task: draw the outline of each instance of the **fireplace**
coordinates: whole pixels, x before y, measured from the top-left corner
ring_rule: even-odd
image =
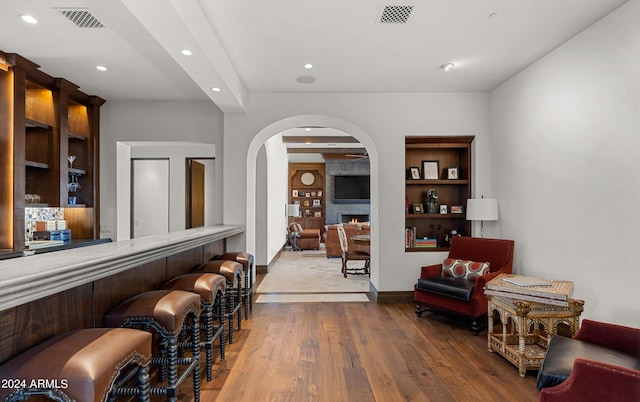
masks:
[[[369,220],[369,215],[367,214],[341,214],[341,218],[340,222],[343,223],[355,223],[368,222]]]

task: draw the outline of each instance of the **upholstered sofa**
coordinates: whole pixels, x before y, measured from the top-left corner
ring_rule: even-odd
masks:
[[[342,254],[337,229],[337,225],[326,225],[325,228],[324,238],[326,251],[326,255],[328,258],[332,257],[341,258]],[[357,250],[362,246],[351,241],[350,237],[357,235],[370,234],[370,226],[361,224],[341,224],[345,230],[349,244],[349,250]]]
[[[537,387],[540,392],[540,402],[574,402],[605,401],[628,402],[640,400],[640,329],[599,322],[585,319],[579,331],[573,339],[555,335],[550,341],[542,364],[538,372]]]
[[[447,259],[456,264],[456,268],[463,265],[472,269],[476,266],[483,266],[482,270],[477,275],[472,272],[463,273],[467,278],[448,275],[443,268],[444,264],[440,264],[422,267],[418,281],[414,286],[414,300],[416,304],[416,314],[419,318],[424,311],[433,310],[451,313],[471,319],[471,330],[473,335],[477,335],[482,327],[486,326],[486,319],[488,308],[487,300],[484,294],[484,288],[486,283],[501,273],[512,273],[514,246],[514,241],[510,240],[478,238],[456,236],[452,238]],[[488,268],[484,267],[483,263],[488,263]]]
[[[308,249],[319,249],[321,237],[320,236],[320,229],[303,229],[299,223],[293,222],[288,226],[288,234],[290,235],[295,232],[299,235],[296,239],[296,243],[299,248],[303,250]]]

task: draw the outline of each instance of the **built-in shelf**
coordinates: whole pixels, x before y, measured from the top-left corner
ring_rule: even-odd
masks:
[[[25,161],[25,166],[28,167],[44,169],[49,169],[49,164],[45,163],[38,162],[32,161]]]
[[[32,128],[36,128],[49,129],[53,128],[50,125],[46,124],[33,120],[29,119],[25,119],[25,127]]]
[[[405,217],[407,219],[431,219],[429,220],[438,219],[457,219],[464,218],[464,214],[406,214]]]
[[[86,141],[87,141],[87,137],[83,135],[69,132],[68,134],[68,138],[77,140]]]
[[[81,175],[86,175],[86,170],[73,168],[69,168],[68,171],[68,173],[76,174]]]

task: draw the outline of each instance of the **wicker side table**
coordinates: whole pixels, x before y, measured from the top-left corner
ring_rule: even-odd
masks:
[[[553,335],[557,335],[559,325],[564,324],[572,337],[576,334],[580,326],[579,318],[583,310],[584,301],[570,298],[567,306],[547,304],[539,302],[525,301],[503,297],[487,295],[488,303],[488,348],[490,352],[496,351],[519,369],[519,375],[524,378],[528,369],[537,370],[541,365],[549,340]]]

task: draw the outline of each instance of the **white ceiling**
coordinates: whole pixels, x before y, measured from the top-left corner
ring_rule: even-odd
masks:
[[[160,100],[211,99],[225,112],[243,110],[248,92],[422,92],[489,91],[627,1],[625,0],[445,0],[387,1],[355,0],[3,0],[0,17],[0,50],[21,55],[41,65],[41,69],[50,75],[65,78],[80,86],[84,92],[110,100],[121,99]],[[102,29],[79,29],[56,12],[54,7],[86,7],[107,27]],[[381,24],[377,22],[384,5],[414,5],[408,24]],[[40,21],[35,25],[26,24],[18,16],[25,13],[32,14]],[[314,84],[301,84],[295,80],[304,75],[315,77]],[[457,67],[446,73],[438,66],[451,61]],[[179,54],[182,48],[189,48],[194,53],[190,58]],[[108,66],[107,73],[95,70],[97,64]],[[304,70],[304,63],[314,63],[314,69]],[[221,88],[221,92],[211,92],[213,86]]]

